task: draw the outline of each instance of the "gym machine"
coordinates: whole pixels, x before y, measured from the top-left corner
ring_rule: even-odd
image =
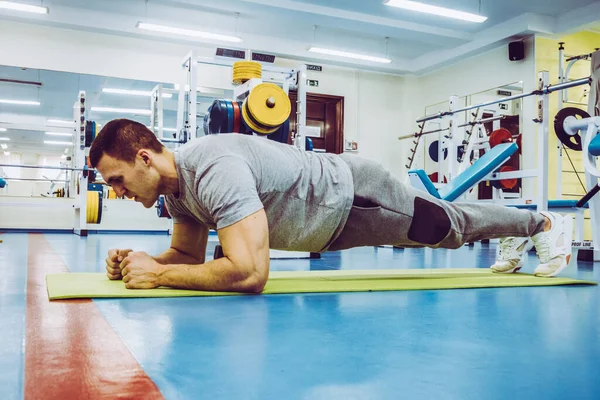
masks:
[[[492,104],[510,101],[530,96],[537,96],[538,114],[534,121],[538,126],[538,163],[535,169],[506,172],[495,171],[483,177],[480,181],[492,181],[527,178],[537,178],[537,195],[534,200],[494,198],[494,202],[517,207],[535,209],[541,211],[549,209],[560,212],[576,212],[579,221],[573,246],[580,251],[579,258],[591,259],[588,253],[595,249],[599,249],[600,219],[595,216],[600,208],[600,198],[593,196],[592,189],[596,187],[597,179],[595,173],[600,174],[591,168],[592,162],[595,167],[595,153],[600,154],[600,140],[597,151],[593,139],[598,132],[597,125],[598,120],[579,109],[564,109],[555,116],[554,125],[559,141],[577,147],[584,151],[587,187],[589,191],[587,198],[576,201],[548,199],[548,139],[550,118],[549,103],[551,93],[591,84],[593,76],[569,81],[562,79],[558,84],[550,85],[548,72],[543,71],[538,74],[538,88],[534,91],[461,108],[455,108],[456,97],[451,97],[449,110],[422,117],[417,120],[421,130],[426,122],[449,117],[449,138],[457,138],[455,143],[448,147],[448,160],[455,160],[457,155],[456,151],[461,139],[457,131],[460,125],[457,118],[459,113],[482,108]],[[583,206],[589,206],[592,218],[592,229],[593,243],[583,243]],[[458,167],[449,171],[449,180],[457,176]],[[593,260],[600,260],[600,252],[595,250]],[[584,134],[586,138],[584,142],[579,134]],[[502,141],[511,142],[512,138],[507,138]],[[591,98],[589,108],[592,103]]]

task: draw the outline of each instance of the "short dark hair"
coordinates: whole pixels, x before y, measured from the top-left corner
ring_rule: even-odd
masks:
[[[162,153],[164,148],[163,144],[159,141],[155,134],[144,125],[136,121],[125,119],[116,119],[107,123],[101,130],[92,143],[89,154],[89,158],[91,167],[95,168],[104,154],[129,163],[133,163],[137,154],[140,149],[145,148],[149,149],[157,153]]]

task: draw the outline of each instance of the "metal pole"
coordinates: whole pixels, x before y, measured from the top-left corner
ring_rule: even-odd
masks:
[[[457,114],[453,114],[449,121],[448,148],[448,158],[447,167],[448,175],[447,180],[451,181],[458,175],[457,154],[457,145],[462,142],[463,138],[458,136],[458,127],[459,123]],[[451,96],[450,101],[450,110],[454,109],[458,103],[460,97],[456,96]],[[442,150],[441,139],[438,148],[440,155],[439,161],[443,155]],[[438,177],[442,179],[441,174]]]
[[[489,122],[491,122],[507,118],[503,115],[499,116],[491,117],[472,122],[468,122],[463,124],[458,125],[458,127],[474,126],[479,124],[483,124]],[[417,137],[448,130],[448,128],[442,128],[434,130],[418,133],[411,134],[398,137],[398,140],[402,140]]]
[[[549,124],[549,92],[545,92],[539,101],[538,108],[541,113],[541,122],[541,129],[538,129],[539,134],[538,135],[538,168],[539,172],[538,183],[538,191],[537,195],[538,199],[537,206],[537,212],[543,211],[547,211],[548,207],[548,160]],[[549,80],[549,71],[541,71],[538,75],[539,85],[543,89]]]
[[[306,150],[306,130],[307,98],[307,90],[306,83],[307,77],[306,66],[302,65],[298,70],[297,75],[298,85],[297,96],[297,100],[296,139],[295,145],[302,150]]]
[[[0,164],[0,167],[12,167],[23,168],[42,169],[61,170],[78,171],[82,171],[87,170],[85,169],[75,168],[63,167],[47,166],[31,165],[9,164]],[[93,171],[93,169],[87,169],[89,171]]]
[[[560,200],[562,193],[562,143],[558,140],[556,146],[557,162],[555,163],[556,175],[556,198]],[[564,65],[565,65],[564,52],[565,54],[564,42],[559,42],[559,83],[563,83],[566,81]],[[567,90],[560,92],[558,98],[558,112],[563,108],[566,94]]]
[[[565,82],[561,84],[551,85],[547,85],[541,90],[542,94],[551,93],[555,91],[566,89],[591,83],[591,77],[586,77],[588,78],[583,78],[579,79],[569,82]],[[534,94],[539,94],[537,93],[531,93]]]
[[[535,95],[539,95],[552,93],[552,92],[591,83],[591,78],[590,77],[553,85],[549,85],[531,92],[507,97],[484,103],[469,106],[452,111],[442,112],[420,118],[415,122],[420,123],[442,117],[455,114],[461,112],[468,111],[476,108],[480,108],[495,104],[519,99]]]
[[[6,178],[1,178],[8,181],[26,181],[45,182],[51,182],[68,183],[68,180],[45,179],[39,178],[41,179],[25,178],[16,178],[4,177]]]
[[[161,138],[159,138],[159,142],[160,141],[164,143],[181,143],[183,142],[179,139]]]

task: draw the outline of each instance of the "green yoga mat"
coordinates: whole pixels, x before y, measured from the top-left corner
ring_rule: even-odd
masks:
[[[429,269],[415,270],[306,271],[296,272],[271,272],[263,294],[316,293],[348,292],[391,291],[513,287],[571,285],[596,285],[596,282],[562,278],[540,278],[527,274],[495,274],[487,269]],[[241,293],[210,292],[164,288],[150,289],[126,289],[122,281],[111,281],[102,273],[65,273],[46,275],[49,300],[84,298],[110,298],[177,297],[241,295]]]

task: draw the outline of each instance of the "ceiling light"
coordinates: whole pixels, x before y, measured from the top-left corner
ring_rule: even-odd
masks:
[[[5,144],[1,144],[0,147],[5,150],[9,147]]]
[[[4,99],[0,99],[0,104],[7,104],[22,105],[26,105],[39,106],[40,104],[40,102],[36,101],[30,101],[14,100]]]
[[[0,137],[0,141],[10,141],[10,138],[6,137]]]
[[[381,63],[390,63],[393,61],[386,58],[376,57],[365,55],[334,50],[314,47],[311,47],[308,51],[321,54],[331,55],[348,58]]]
[[[151,110],[143,109],[133,109],[123,108],[101,107],[91,107],[91,111],[101,112],[124,113],[128,114],[132,114],[151,115]]]
[[[7,128],[0,128],[0,132],[6,132],[7,130]]]
[[[45,132],[46,135],[57,136],[67,136],[72,137],[72,133],[53,132],[52,132]]]
[[[73,121],[64,120],[56,119],[47,119],[48,124],[49,123],[52,123],[66,125],[71,125],[76,123]]]
[[[64,153],[62,156],[61,154],[61,159],[66,159],[67,157]]]
[[[48,14],[48,7],[43,7],[24,4],[7,1],[0,1],[0,9],[6,9],[25,12],[35,13],[42,14]]]
[[[8,151],[4,151],[4,155],[9,156],[10,154],[10,152]]]
[[[62,141],[44,141],[45,144],[60,145],[72,145],[72,142]]]
[[[139,22],[138,21],[137,28],[147,30],[164,33],[168,33],[199,38],[230,42],[242,42],[241,38],[233,36],[223,35],[186,29],[145,23]]]
[[[387,0],[384,4],[391,6],[410,10],[430,14],[472,22],[481,23],[487,20],[487,17],[469,13],[446,8],[425,4],[413,1],[403,0]]]
[[[105,93],[118,94],[128,95],[141,96],[149,97],[153,94],[152,93],[151,91],[131,90],[124,89],[110,88],[104,88],[101,90]],[[172,94],[167,93],[163,93],[162,96],[164,98],[171,98]]]

